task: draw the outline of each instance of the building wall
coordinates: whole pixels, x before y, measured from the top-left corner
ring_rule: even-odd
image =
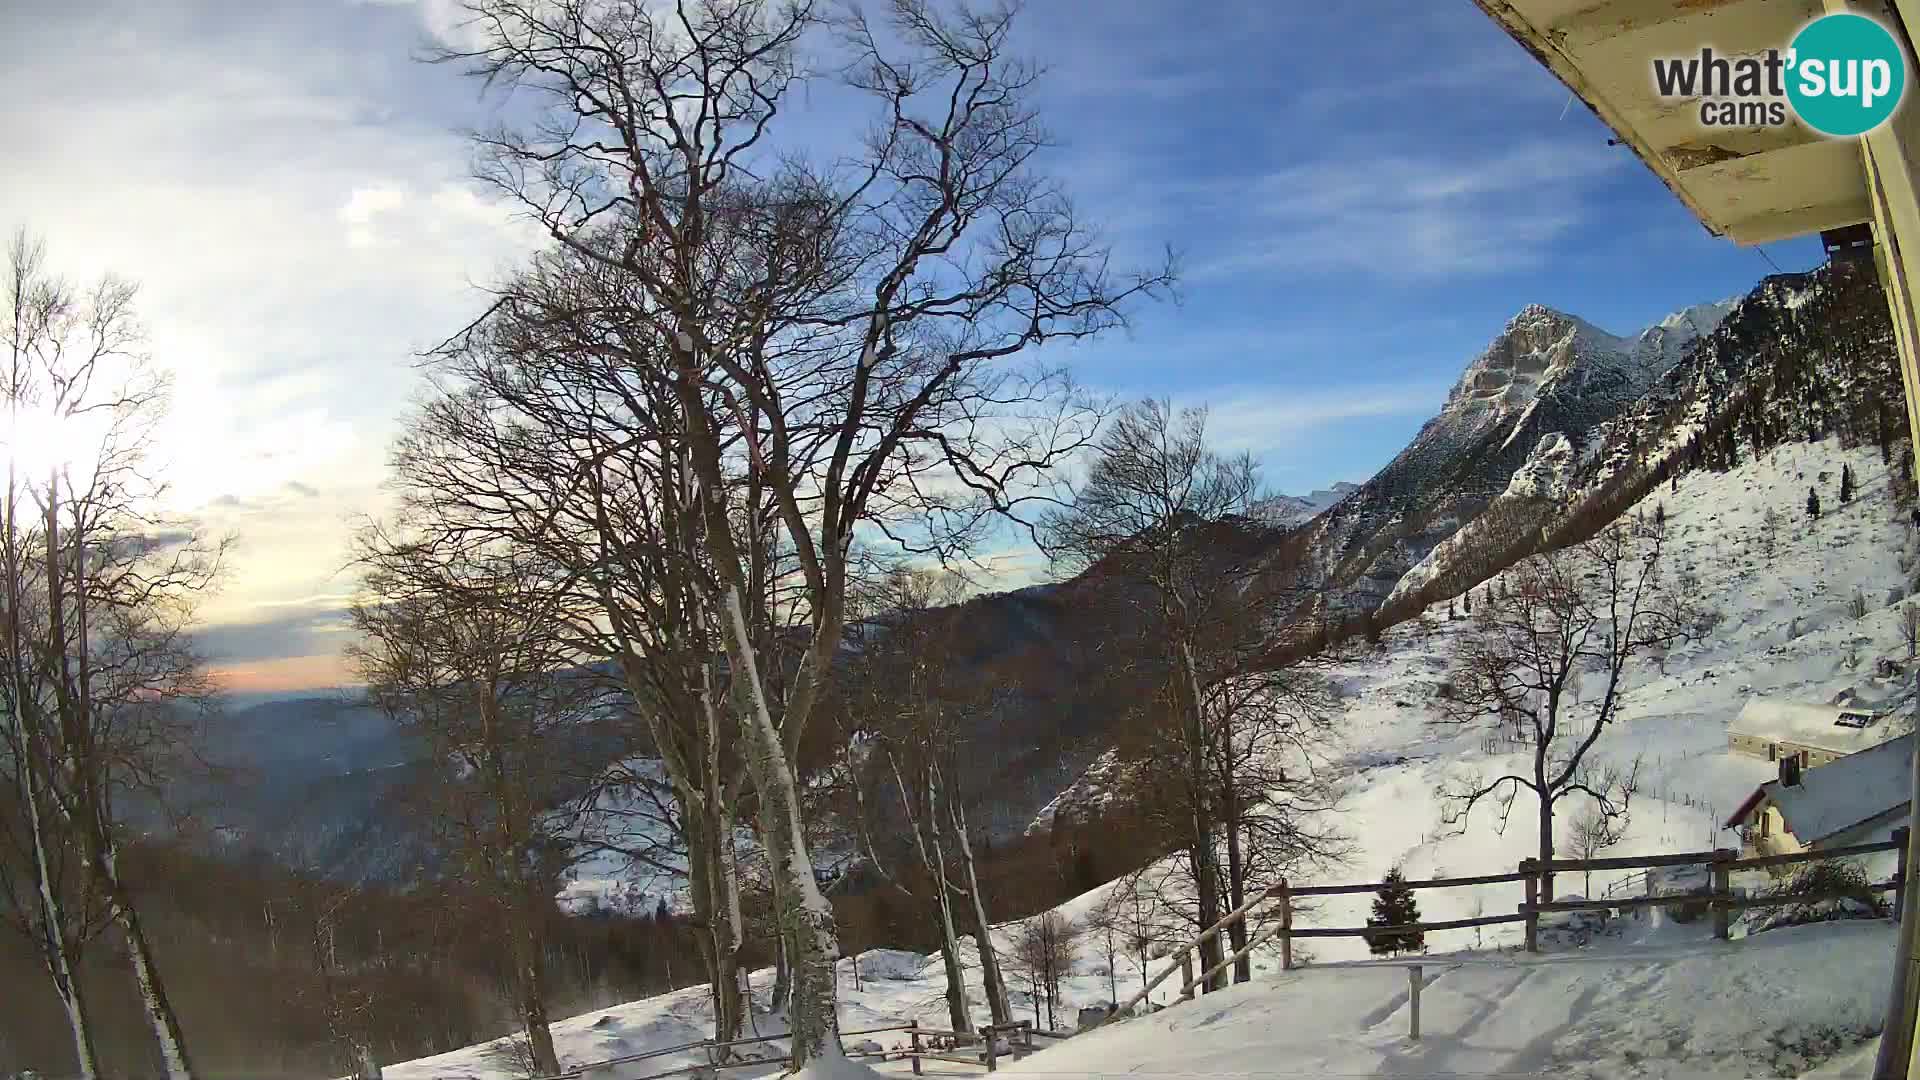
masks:
[[[1787,827],[1777,808],[1769,804],[1765,804],[1750,814],[1743,827],[1742,857],[1795,853],[1804,850],[1805,846]],[[1760,835],[1763,817],[1765,821],[1765,836]]]
[[[1734,753],[1764,760],[1775,760],[1798,753],[1806,754],[1806,767],[1811,768],[1830,763],[1845,755],[1833,751],[1786,740],[1773,740],[1758,736],[1742,735],[1729,733],[1729,750]],[[1769,754],[1770,746],[1775,752]]]

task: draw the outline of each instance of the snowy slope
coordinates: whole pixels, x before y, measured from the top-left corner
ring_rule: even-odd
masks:
[[[1311,968],[1272,976],[1153,1015],[1102,1028],[1007,1067],[1009,1074],[1089,1076],[1139,1074],[1174,1077],[1261,1076],[1409,1076],[1714,1077],[1792,1076],[1878,1029],[1891,969],[1894,932],[1889,923],[1872,922],[1793,928],[1730,943],[1693,940],[1597,947],[1578,956],[1428,957],[1423,975],[1420,1042],[1408,1039],[1408,977],[1403,970],[1362,965]]]
[[[1272,955],[1256,955],[1255,983],[1052,1049],[1020,1066],[1024,1071],[1353,1074],[1538,1070],[1575,1075],[1795,1075],[1836,1054],[1857,1055],[1878,1021],[1893,936],[1885,923],[1848,923],[1775,931],[1713,944],[1698,923],[1675,927],[1649,917],[1572,954],[1550,951],[1542,962],[1513,955],[1518,925],[1429,933],[1432,984],[1423,995],[1424,1043],[1405,1043],[1404,973],[1347,965],[1367,955],[1359,938],[1306,940],[1295,951],[1311,968],[1283,975]],[[1642,758],[1643,784],[1620,855],[1738,845],[1718,823],[1773,768],[1725,752],[1725,726],[1750,693],[1823,701],[1848,688],[1881,699],[1891,690],[1872,679],[1875,658],[1906,656],[1891,596],[1908,594],[1916,541],[1893,507],[1877,450],[1824,442],[1786,445],[1728,472],[1695,471],[1651,494],[1639,510],[1665,507],[1674,574],[1684,574],[1717,620],[1711,631],[1632,680],[1618,727],[1597,751],[1610,762]],[[1454,769],[1498,766],[1503,750],[1480,735],[1430,723],[1458,629],[1441,607],[1388,631],[1379,647],[1343,659],[1330,673],[1341,696],[1343,742],[1337,756],[1348,787],[1340,822],[1356,841],[1351,860],[1316,881],[1375,880],[1397,864],[1413,878],[1511,870],[1534,846],[1522,820],[1503,835],[1483,816],[1460,835],[1440,830],[1435,786]],[[568,1020],[555,1029],[563,1059],[580,1063],[697,1038],[711,1028],[701,987]],[[868,953],[857,990],[850,961],[842,960],[843,1021],[850,1029],[904,1021],[945,1027],[944,978],[937,958]],[[1129,996],[1140,984],[1138,967],[1123,955],[1109,961],[1101,933],[1088,933],[1065,991],[1067,1010]],[[499,1042],[388,1069],[396,1080],[500,1079],[512,1074]],[[1510,910],[1522,899],[1517,885],[1420,892],[1421,916],[1434,921]],[[1326,897],[1296,919],[1301,927],[1360,925],[1370,896]],[[1598,896],[1628,871],[1561,878],[1561,890]],[[1061,913],[1081,922],[1118,883],[1062,904]],[[1850,504],[1836,505],[1841,464],[1854,468],[1859,492]],[[1814,523],[1799,511],[1808,485],[1820,489],[1828,510]],[[970,946],[963,950],[978,1018],[986,1019]],[[1015,1012],[1029,1016],[1033,1001],[1016,975]],[[1767,554],[1767,510],[1784,516]],[[1860,618],[1848,610],[1857,589],[1868,611]],[[1172,859],[1148,875],[1176,872]]]

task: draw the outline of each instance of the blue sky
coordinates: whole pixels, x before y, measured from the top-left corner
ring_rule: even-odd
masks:
[[[1743,292],[1771,269],[1758,253],[1709,237],[1647,170],[1468,1],[1299,3],[1030,0],[1020,28],[1023,48],[1049,68],[1043,112],[1061,144],[1050,162],[1126,258],[1174,246],[1185,268],[1181,303],[1143,310],[1132,333],[1078,349],[1071,360],[1085,384],[1119,395],[1154,394],[1213,405],[1218,440],[1261,457],[1270,486],[1295,493],[1372,474],[1434,413],[1462,366],[1527,302],[1547,303],[1624,334],[1678,308]],[[14,0],[0,14],[11,63],[0,71],[3,220],[43,232],[59,264],[78,277],[112,269],[140,280],[154,354],[180,381],[166,451],[179,508],[241,537],[226,589],[207,609],[206,650],[246,687],[336,682],[340,611],[353,581],[340,571],[353,515],[380,511],[383,452],[416,381],[409,357],[476,308],[473,291],[536,238],[466,182],[468,153],[459,133],[499,107],[450,69],[415,63],[412,53],[453,25],[450,0],[94,3]],[[801,98],[794,131],[822,149],[858,128],[842,97],[823,87]],[[1799,240],[1767,250],[1788,271],[1817,262],[1817,243]]]

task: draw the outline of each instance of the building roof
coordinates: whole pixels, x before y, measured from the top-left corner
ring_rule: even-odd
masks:
[[[1788,828],[1804,844],[1813,844],[1847,828],[1909,805],[1912,787],[1912,758],[1916,736],[1908,734],[1818,768],[1801,771],[1799,784],[1789,787],[1776,779],[1762,784],[1727,821],[1728,828],[1738,825],[1755,806],[1767,801],[1779,810]]]
[[[1475,0],[1484,11],[1568,87],[1641,158],[1711,232],[1745,244],[1757,244],[1868,221],[1871,213],[1860,147],[1855,139],[1828,139],[1792,121],[1783,126],[1708,128],[1700,123],[1697,101],[1663,99],[1657,95],[1650,62],[1655,58],[1698,56],[1703,44],[1726,56],[1754,55],[1772,47],[1784,50],[1800,28],[1828,10],[1821,0]]]
[[[1729,734],[1764,739],[1775,742],[1784,741],[1848,756],[1881,743],[1891,736],[1890,725],[1883,715],[1855,706],[1803,703],[1764,698],[1750,698],[1729,727]],[[1863,713],[1872,718],[1863,726],[1857,726],[1859,719],[1842,724],[1843,717],[1859,718]]]

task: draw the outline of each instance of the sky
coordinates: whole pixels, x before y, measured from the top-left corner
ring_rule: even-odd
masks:
[[[1540,302],[1625,334],[1685,306],[1740,294],[1773,269],[1804,270],[1820,258],[1813,240],[1745,250],[1708,235],[1639,161],[1468,0],[1352,0],[1339,4],[1158,0],[1031,0],[1020,19],[1020,47],[1047,67],[1040,108],[1059,145],[1045,159],[1124,259],[1147,260],[1170,244],[1183,266],[1178,301],[1142,309],[1128,332],[1076,348],[1066,357],[1087,387],[1124,398],[1153,395],[1209,406],[1215,443],[1257,455],[1269,487],[1295,494],[1372,475],[1433,415],[1462,369],[1524,304]],[[77,280],[109,271],[137,280],[152,357],[175,375],[174,405],[159,446],[174,509],[238,540],[222,589],[203,606],[199,646],[235,691],[264,692],[342,685],[348,539],[357,522],[383,512],[384,455],[419,382],[416,357],[483,307],[479,292],[540,238],[471,182],[467,132],[512,107],[452,70],[416,58],[455,24],[454,0],[10,1],[0,7],[0,101],[0,230],[24,226],[46,239],[54,265]],[[798,97],[793,131],[824,147],[858,132],[864,116],[825,88]],[[1038,555],[1014,553],[1009,582],[1043,571]]]

